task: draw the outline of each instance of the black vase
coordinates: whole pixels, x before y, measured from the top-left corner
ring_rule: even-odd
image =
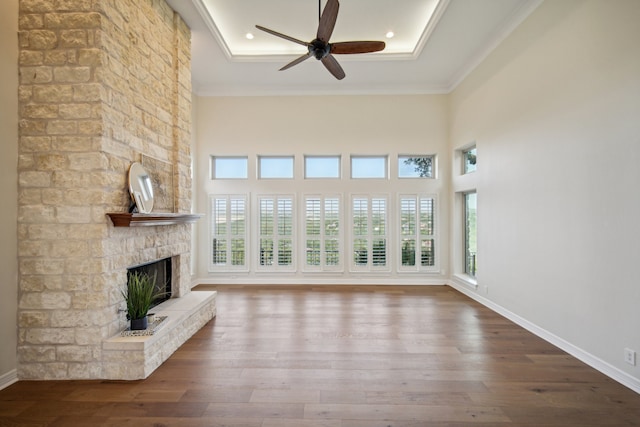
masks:
[[[138,319],[131,319],[130,323],[131,329],[132,330],[143,330],[147,329],[148,325],[148,320],[146,315],[145,317]]]

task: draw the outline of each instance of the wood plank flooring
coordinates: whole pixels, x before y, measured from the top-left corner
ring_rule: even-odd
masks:
[[[204,289],[218,288],[218,316],[196,334],[146,380],[130,382],[94,381],[74,381],[20,382],[0,391],[0,426],[160,426],[333,427],[502,426],[640,426],[640,396],[449,287],[422,287],[346,286],[302,287],[200,286]]]

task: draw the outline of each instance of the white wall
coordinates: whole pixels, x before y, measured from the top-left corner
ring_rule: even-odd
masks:
[[[640,368],[623,362],[623,349],[628,347],[640,353],[640,226],[640,42],[640,4],[637,0],[601,1],[545,1],[500,47],[451,94],[451,142],[454,149],[474,141],[478,150],[478,169],[474,178],[454,176],[453,186],[458,192],[476,184],[478,196],[478,289],[468,291],[485,302],[518,318],[596,366],[640,391]],[[451,255],[459,266],[460,244],[456,243]],[[460,289],[470,289],[457,280]]]
[[[220,183],[209,179],[209,159],[211,155],[248,155],[251,167],[255,166],[256,155],[296,155],[297,175],[302,176],[302,159],[305,154],[340,154],[343,160],[343,178],[342,182],[328,181],[304,182],[305,187],[296,189],[298,199],[304,191],[371,192],[421,191],[441,195],[439,211],[440,229],[444,231],[440,236],[440,271],[436,274],[426,275],[396,274],[395,270],[385,276],[365,277],[367,281],[382,280],[398,283],[400,279],[418,283],[436,282],[443,284],[448,276],[448,208],[447,203],[449,166],[446,121],[447,105],[445,96],[312,96],[308,97],[201,97],[196,99],[195,110],[196,160],[194,164],[196,212],[208,212],[208,194],[219,190]],[[439,167],[437,180],[388,180],[354,182],[348,179],[349,154],[437,154]],[[201,282],[229,282],[230,278],[208,273],[209,239],[208,219],[202,219],[197,226],[198,242],[196,275]],[[287,190],[288,182],[258,181],[251,172],[249,180],[226,186],[222,191],[227,193],[244,190],[249,186],[253,194],[257,192],[274,193]],[[232,279],[234,283],[253,282],[257,281],[282,283],[283,275],[267,276],[241,275]],[[323,277],[299,273],[289,278],[297,283],[321,282]],[[331,277],[332,282],[359,280],[345,268],[345,274]],[[396,169],[395,163],[391,162],[391,177]]]
[[[17,38],[18,24],[18,0],[5,0],[0,7],[0,55],[3,59],[0,63],[0,126],[2,132],[2,144],[0,159],[0,193],[3,199],[0,208],[0,255],[3,264],[0,270],[0,344],[0,388],[15,380],[17,335],[17,196],[18,111],[17,98],[18,76],[18,42]]]

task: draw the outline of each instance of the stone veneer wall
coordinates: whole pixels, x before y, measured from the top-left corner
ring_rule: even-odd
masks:
[[[124,306],[120,290],[126,284],[126,267],[170,256],[174,257],[174,296],[185,296],[190,290],[191,225],[181,225],[129,228],[114,228],[104,213],[126,211],[128,205],[127,174],[130,164],[145,154],[173,165],[173,187],[178,212],[189,212],[191,207],[190,151],[191,101],[190,60],[190,31],[178,15],[162,0],[20,0],[19,31],[19,215],[18,220],[19,248],[18,378],[23,379],[71,379],[104,378],[102,342],[127,326],[124,314],[117,311]]]

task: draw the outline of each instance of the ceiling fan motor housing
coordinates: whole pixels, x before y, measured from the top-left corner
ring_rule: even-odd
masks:
[[[325,57],[330,53],[331,48],[330,44],[323,41],[319,39],[315,39],[308,44],[309,54],[313,55],[318,61]]]

